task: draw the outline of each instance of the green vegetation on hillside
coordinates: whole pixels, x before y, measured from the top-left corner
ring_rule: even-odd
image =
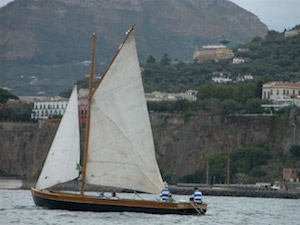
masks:
[[[159,63],[155,63],[156,59],[152,56],[149,57],[146,63],[141,65],[144,69],[143,76],[144,84],[146,92],[158,91],[167,92],[181,92],[190,89],[198,90],[202,84],[211,84],[213,75],[218,73],[229,74],[234,79],[240,75],[252,74],[256,81],[266,82],[274,80],[289,81],[300,81],[300,34],[293,37],[285,38],[283,33],[279,33],[271,30],[264,39],[257,37],[245,45],[240,45],[234,49],[236,57],[245,57],[249,61],[239,64],[232,64],[230,60],[209,61],[189,63],[176,60],[169,64],[167,53],[163,56]]]
[[[8,104],[2,109],[0,109],[0,116],[1,116],[0,120],[5,121],[32,121],[31,118],[31,113],[33,106],[33,104],[30,104],[18,102]]]
[[[18,99],[18,97],[12,94],[6,90],[5,90],[1,88],[0,89],[0,102],[1,104],[5,104],[9,99]]]
[[[0,120],[5,121],[30,121],[31,119],[31,112],[33,105],[19,102],[12,102],[6,103],[10,99],[18,99],[18,97],[12,94],[6,90],[0,88],[0,103],[5,105],[2,106],[4,107],[0,107]]]
[[[256,143],[251,146],[245,147],[239,147],[233,150],[230,155],[231,165],[230,173],[232,181],[240,179],[241,173],[247,179],[243,182],[252,182],[260,179],[266,175],[266,172],[260,166],[267,164],[272,157],[272,156],[268,148],[261,143]],[[214,155],[208,156],[210,171],[209,169],[210,182],[211,184],[218,183],[227,183],[227,171],[228,153],[219,153]],[[181,182],[200,183],[204,183],[206,179],[206,173],[205,169],[194,172],[196,173],[185,176],[180,179]]]
[[[153,102],[147,102],[149,111],[160,112],[178,113],[182,113],[187,117],[204,113],[219,114],[226,115],[236,113],[263,113],[265,110],[261,106],[261,104],[268,103],[269,101],[260,99],[261,87],[261,83],[259,82],[255,83],[242,83],[227,85],[215,84],[203,85],[198,89],[197,100],[198,101],[190,102],[186,100]]]

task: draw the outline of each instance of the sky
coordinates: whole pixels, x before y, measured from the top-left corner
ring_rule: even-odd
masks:
[[[265,24],[267,25],[270,30],[275,30],[281,33],[285,29],[292,29],[295,25],[300,24],[300,0],[228,0],[233,2],[241,7],[254,14]],[[0,7],[1,7],[14,0],[0,0]]]
[[[300,0],[229,0],[250,12],[256,15],[263,23],[267,25],[270,30],[275,30],[281,32],[285,29],[292,29],[295,25],[300,24]]]

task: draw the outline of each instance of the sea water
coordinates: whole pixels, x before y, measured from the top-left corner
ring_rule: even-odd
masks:
[[[233,197],[225,197],[203,196],[204,200],[208,205],[208,210],[206,216],[172,215],[160,215],[140,213],[131,213],[127,212],[117,213],[81,212],[75,212],[64,210],[50,210],[35,206],[31,194],[30,190],[0,190],[0,224],[7,225],[7,224],[38,225],[46,224],[51,225],[65,224],[100,225],[160,225],[177,224],[188,225],[197,224],[214,225],[218,224],[239,225],[248,225],[264,224],[277,225],[300,224],[300,200],[261,198]],[[120,198],[139,198],[131,194],[125,194],[119,193]],[[138,197],[145,199],[153,199],[158,196],[142,194]],[[188,200],[189,196],[174,195],[175,200]],[[88,193],[96,195],[98,193]]]

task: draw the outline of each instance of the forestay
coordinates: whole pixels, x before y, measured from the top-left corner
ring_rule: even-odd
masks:
[[[120,50],[118,54],[108,70],[99,87],[95,90],[90,103],[90,132],[86,171],[86,182],[92,184],[130,189],[158,194],[163,187],[163,184],[156,159],[152,134],[142,81],[134,36],[131,32],[126,41],[120,46]]]
[[[76,168],[78,162],[79,164],[80,150],[79,127],[78,108],[77,89],[76,85],[73,89],[68,105],[58,128],[57,132],[53,141],[45,162],[41,173],[36,185],[36,188],[40,189],[44,189],[60,183],[66,182],[74,179],[79,176],[79,172]]]

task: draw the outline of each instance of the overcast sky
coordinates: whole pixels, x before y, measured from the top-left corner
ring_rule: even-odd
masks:
[[[293,28],[295,25],[300,24],[300,0],[230,0],[238,5],[243,8],[258,16],[259,19],[269,27],[267,28],[282,32],[286,28]],[[0,0],[0,8],[10,2],[14,0]]]
[[[300,24],[300,0],[230,0],[238,5],[243,8],[258,16],[261,21],[267,25],[270,30],[275,30],[281,32],[285,29],[293,28],[295,25]]]

